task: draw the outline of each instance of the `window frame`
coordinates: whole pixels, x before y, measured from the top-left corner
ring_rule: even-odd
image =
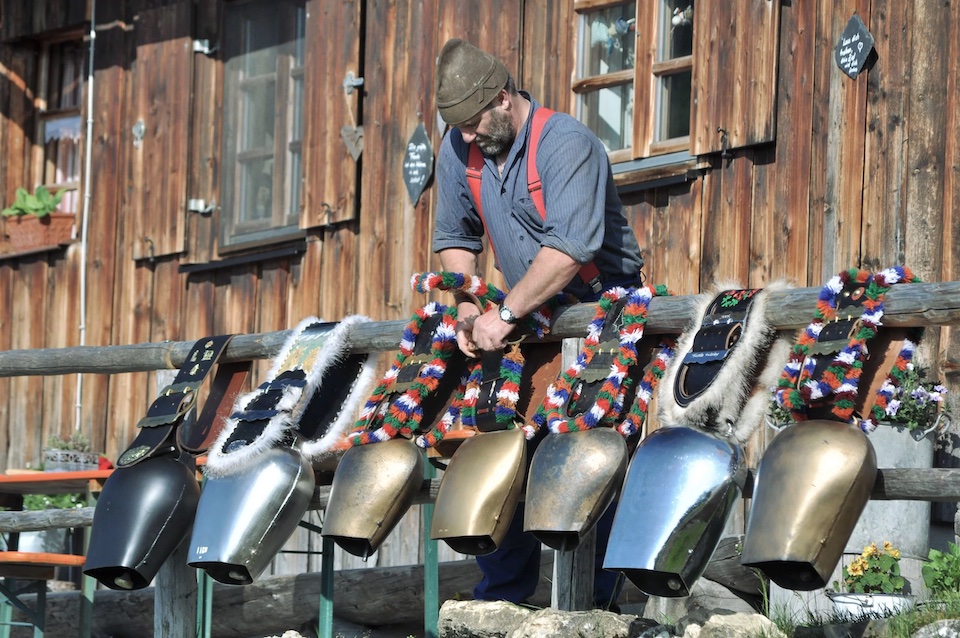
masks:
[[[35,121],[34,125],[35,141],[32,147],[30,170],[35,187],[42,185],[54,194],[62,190],[79,192],[82,178],[84,148],[86,141],[84,135],[84,99],[87,88],[85,73],[87,54],[84,44],[86,40],[83,31],[71,31],[38,41],[38,64],[34,97]],[[49,122],[65,119],[72,116],[76,117],[79,124],[79,136],[75,153],[76,179],[61,181],[46,181],[47,165],[51,160],[47,155],[46,140],[46,128]],[[54,48],[60,47],[66,43],[74,43],[79,53],[79,63],[77,67],[76,80],[78,84],[76,106],[48,108],[52,93],[50,82],[50,77]],[[77,215],[80,210],[65,210],[61,202],[56,211]],[[76,209],[80,207],[78,196]],[[54,159],[54,172],[57,165]]]
[[[665,60],[659,60],[658,52],[663,44],[659,18],[663,0],[636,0],[635,58],[633,68],[607,74],[575,78],[571,84],[578,110],[583,95],[597,90],[633,82],[633,128],[630,148],[608,151],[611,163],[615,164],[686,151],[691,148],[690,131],[693,126],[693,106],[687,135],[666,139],[658,139],[657,133],[663,121],[663,79],[686,71],[691,73],[691,101],[693,93],[694,54]],[[590,13],[629,3],[632,0],[574,0],[574,14],[580,23],[577,29],[578,38],[584,37],[583,22]],[[578,40],[577,55],[582,57],[583,43]]]
[[[223,103],[220,110],[225,126],[221,150],[223,161],[223,177],[219,188],[220,212],[218,232],[220,253],[226,254],[303,238],[306,234],[300,225],[304,204],[303,199],[306,93],[305,85],[306,77],[307,0],[289,0],[278,3],[267,0],[246,0],[226,4],[223,17],[224,49],[228,52],[238,50],[237,68],[231,70],[229,53],[223,60]],[[230,9],[239,10],[257,4],[283,7],[278,18],[280,22],[273,68],[271,72],[244,77],[243,58],[251,53],[243,39],[244,33],[230,33]],[[246,89],[265,83],[273,85],[274,127],[263,131],[272,135],[272,146],[243,148],[242,136],[250,132],[243,121]],[[241,219],[240,205],[245,196],[245,165],[260,159],[273,160],[269,216],[259,219]],[[299,175],[292,175],[288,161],[292,153],[299,156]],[[296,104],[294,99],[298,84],[300,103]],[[226,42],[231,37],[241,41]],[[233,191],[226,197],[227,187]],[[236,134],[230,133],[231,123]]]

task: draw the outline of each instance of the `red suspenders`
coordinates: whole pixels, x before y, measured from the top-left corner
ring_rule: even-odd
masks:
[[[536,161],[538,144],[546,121],[553,115],[554,111],[541,107],[534,112],[531,124],[530,145],[527,162],[528,191],[542,220],[546,219],[544,195]],[[466,171],[467,181],[477,210],[486,231],[486,225],[482,210],[481,191],[482,172],[484,165],[484,157],[478,146],[474,142],[470,146]],[[592,261],[581,266],[579,276],[596,294],[602,290],[599,270]],[[495,253],[492,238],[487,230],[487,235],[491,249]]]

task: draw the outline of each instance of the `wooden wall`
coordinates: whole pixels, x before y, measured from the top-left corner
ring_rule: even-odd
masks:
[[[88,300],[85,316],[77,305],[81,245],[0,261],[0,349],[76,346],[82,321],[88,346],[193,339],[214,333],[271,331],[288,328],[312,313],[330,320],[359,312],[378,320],[405,319],[423,300],[409,290],[410,274],[438,266],[429,249],[435,190],[430,186],[414,207],[399,171],[408,138],[422,122],[437,152],[442,134],[433,104],[433,65],[439,49],[448,37],[462,36],[502,57],[522,87],[553,109],[573,110],[569,83],[575,63],[573,2],[528,1],[309,0],[311,38],[326,37],[325,65],[313,80],[334,88],[309,94],[325,101],[323,118],[313,118],[315,152],[344,154],[337,137],[341,125],[364,126],[364,149],[351,184],[333,169],[344,161],[318,154],[308,175],[306,217],[322,219],[324,203],[337,202],[335,220],[309,228],[298,253],[205,269],[217,256],[216,217],[185,212],[179,203],[190,197],[215,198],[220,183],[221,64],[217,57],[189,52],[175,68],[190,78],[156,90],[169,77],[155,62],[195,37],[219,42],[222,0],[98,0],[93,92],[92,186],[86,265]],[[926,281],[958,280],[960,109],[960,6],[956,3],[880,0],[781,2],[773,141],[701,157],[703,167],[681,183],[624,194],[626,209],[645,254],[647,281],[666,284],[677,294],[693,293],[718,280],[757,286],[782,278],[813,287],[844,267],[908,264]],[[36,49],[26,16],[2,1],[4,45],[0,46],[0,192],[6,200],[31,178],[27,159],[33,140],[32,88],[36,72]],[[78,377],[0,379],[0,468],[36,466],[47,435],[73,429]],[[105,455],[115,458],[132,439],[134,426],[155,393],[155,374],[82,375],[81,426]],[[833,63],[833,48],[852,14],[859,14],[876,39],[876,60],[854,81]],[[957,330],[929,333],[925,354],[960,389]],[[419,550],[415,511],[372,563],[416,562]],[[147,154],[133,146],[131,129],[145,108],[165,113],[166,129],[151,131],[158,144]],[[158,228],[178,229],[165,250],[152,257],[141,242],[147,218]],[[349,69],[366,80],[354,103],[335,90]],[[282,558],[277,570],[295,569],[301,558]],[[175,86],[178,112],[162,111]],[[337,29],[320,27],[334,19]]]

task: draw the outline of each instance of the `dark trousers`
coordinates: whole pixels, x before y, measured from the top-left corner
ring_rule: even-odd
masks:
[[[475,557],[484,576],[474,589],[474,600],[504,600],[516,603],[524,602],[533,595],[539,582],[540,568],[541,544],[532,534],[523,532],[524,508],[520,502],[504,539],[494,553]],[[598,521],[596,528],[596,544],[594,586],[594,601],[599,606],[606,607],[614,595],[617,583],[617,573],[601,569],[616,508],[614,502]]]

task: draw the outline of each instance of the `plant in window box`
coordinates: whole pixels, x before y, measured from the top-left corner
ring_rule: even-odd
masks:
[[[14,250],[24,250],[37,247],[54,246],[69,243],[73,238],[74,214],[55,212],[66,191],[61,189],[53,195],[45,186],[38,186],[33,195],[22,188],[17,188],[15,199],[8,207],[0,211],[0,215],[6,218],[6,234]]]
[[[48,438],[44,451],[44,471],[73,471],[97,469],[99,464],[99,454],[91,451],[90,439],[80,431],[75,431],[65,439],[55,434]]]
[[[932,432],[942,430],[950,424],[951,416],[944,399],[948,389],[938,381],[927,381],[925,369],[908,362],[903,370],[895,369],[888,379],[878,391],[877,399],[869,415],[868,426],[883,425],[906,429],[912,437],[919,441]]]

